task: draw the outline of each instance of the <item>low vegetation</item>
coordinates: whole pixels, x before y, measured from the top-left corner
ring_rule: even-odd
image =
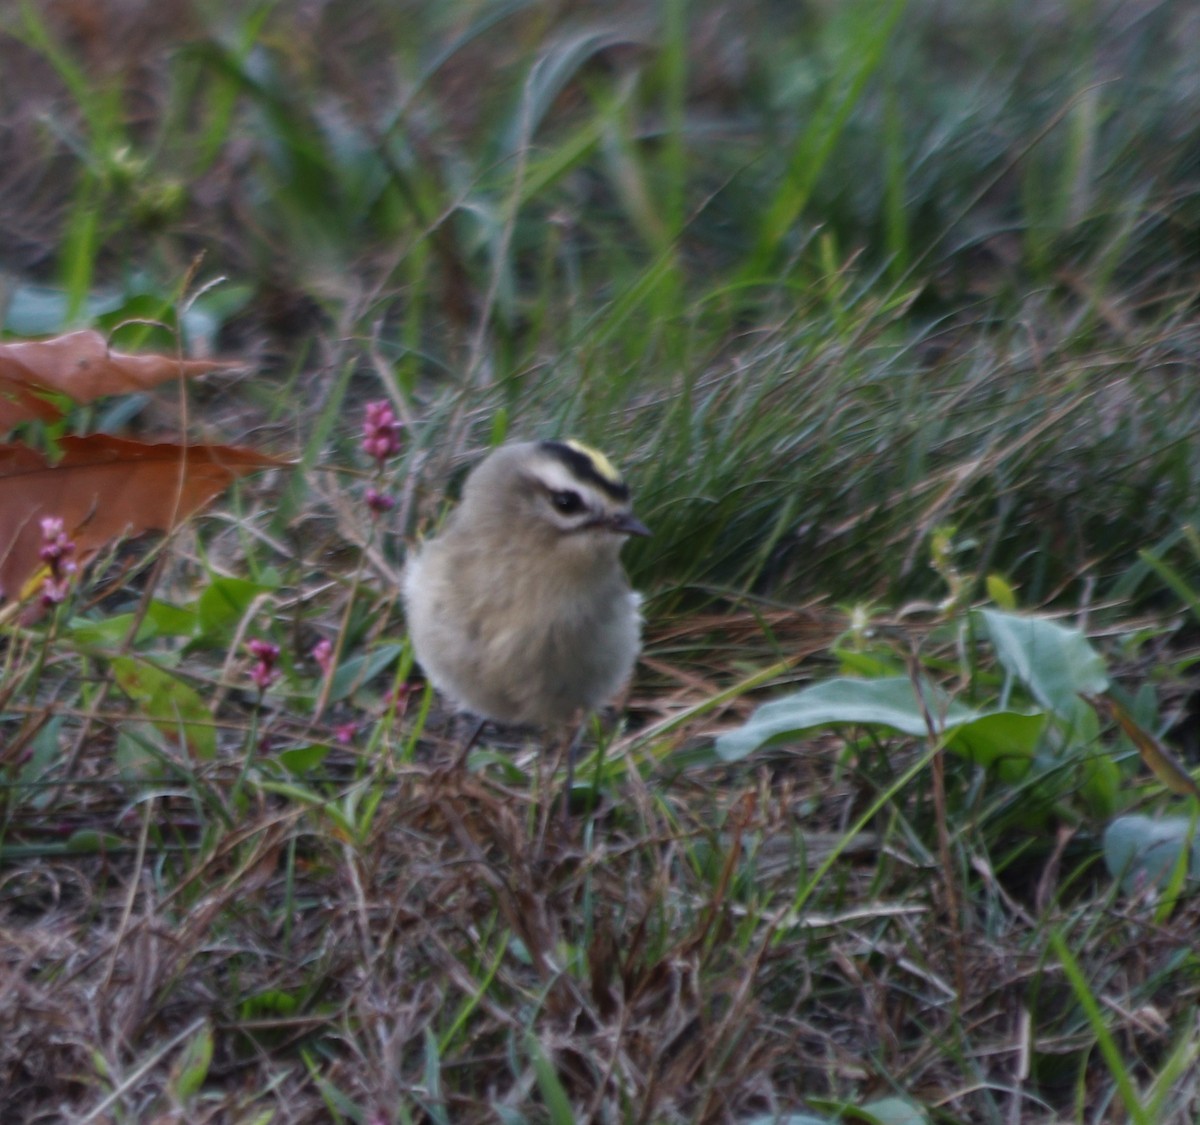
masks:
[[[854,0],[843,4],[617,3],[0,2],[0,586],[0,1101],[6,1121],[354,1122],[1137,1123],[1189,1125],[1200,1117],[1196,640],[1200,609],[1197,275],[1200,126],[1196,13],[1169,0],[948,7],[933,0]],[[647,606],[646,648],[625,706],[589,727],[564,828],[536,736],[487,729],[465,772],[450,769],[460,734],[415,668],[396,599],[406,546],[439,523],[467,467],[500,439],[573,435],[604,449],[625,471],[652,536],[625,556]]]

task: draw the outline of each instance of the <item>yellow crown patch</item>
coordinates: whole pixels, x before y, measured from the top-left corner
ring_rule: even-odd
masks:
[[[622,480],[621,475],[603,453],[574,439],[567,439],[563,443],[588,459],[592,464],[598,475],[614,484],[620,484]]]

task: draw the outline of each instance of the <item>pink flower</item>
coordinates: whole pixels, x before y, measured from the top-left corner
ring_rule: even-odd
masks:
[[[381,493],[372,486],[366,490],[365,497],[366,505],[374,517],[392,510],[396,501],[386,494]]]
[[[328,675],[332,667],[333,645],[329,639],[323,638],[311,650],[310,656],[320,668],[324,675]]]
[[[261,692],[266,690],[279,676],[280,672],[276,665],[280,652],[279,646],[254,637],[247,644],[247,648],[256,661],[249,674],[251,679]]]
[[[49,607],[63,602],[68,594],[70,577],[77,569],[77,564],[68,557],[75,552],[76,545],[65,533],[63,519],[56,517],[45,517],[40,520],[43,540],[39,553],[40,559],[47,564],[49,571],[43,581],[41,599],[43,606]]]
[[[69,590],[69,575],[58,579],[48,574],[43,580],[40,597],[43,606],[48,607],[60,604],[65,601]]]
[[[388,459],[398,453],[400,448],[399,434],[400,424],[387,401],[378,400],[366,404],[362,441],[361,446],[364,452],[378,462],[380,466]]]

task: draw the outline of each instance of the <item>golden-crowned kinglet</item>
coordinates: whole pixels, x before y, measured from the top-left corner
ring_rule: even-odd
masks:
[[[417,658],[434,686],[458,708],[504,724],[563,725],[606,703],[628,680],[640,648],[640,596],[631,589],[618,557],[626,536],[651,534],[632,513],[628,488],[605,456],[573,440],[502,444],[468,475],[460,503],[441,532],[412,554],[405,571],[404,594],[409,632]]]

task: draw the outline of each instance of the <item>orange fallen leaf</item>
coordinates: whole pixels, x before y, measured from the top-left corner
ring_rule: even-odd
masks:
[[[194,376],[210,371],[243,366],[239,361],[179,358],[154,354],[135,355],[111,351],[104,336],[95,330],[83,330],[44,340],[0,343],[0,427],[7,428],[37,415],[20,412],[30,409],[29,398],[37,402],[37,392],[61,393],[79,404],[104,396],[144,391],[169,380]],[[26,396],[15,395],[13,387],[27,387]]]
[[[30,387],[27,380],[15,380],[0,373],[0,433],[10,430],[19,423],[32,420],[53,421],[61,416],[61,411],[51,403],[37,395]]]
[[[289,463],[248,448],[214,445],[149,444],[101,434],[62,438],[62,459],[52,464],[39,452],[21,444],[0,444],[0,594],[13,601],[27,594],[26,584],[41,568],[42,518],[61,518],[66,535],[75,542],[74,559],[82,564],[113,540],[151,530],[168,531],[216,497],[234,479],[262,469],[285,466]]]

